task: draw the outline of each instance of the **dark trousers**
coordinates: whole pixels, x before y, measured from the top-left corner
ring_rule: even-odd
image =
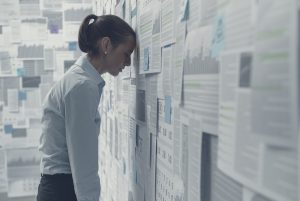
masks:
[[[45,175],[45,174],[41,176],[41,178],[40,183],[38,187],[37,201],[77,201],[76,195],[75,194],[73,182],[71,174],[65,174]]]

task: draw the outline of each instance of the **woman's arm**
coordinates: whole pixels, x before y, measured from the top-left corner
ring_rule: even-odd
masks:
[[[100,191],[100,182],[98,172],[98,141],[99,123],[95,123],[96,114],[99,102],[99,94],[97,85],[96,85],[89,81],[83,81],[69,92],[65,97],[65,116],[66,136],[69,158],[76,195],[78,201],[99,201]]]

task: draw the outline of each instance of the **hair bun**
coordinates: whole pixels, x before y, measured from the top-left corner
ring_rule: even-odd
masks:
[[[78,44],[81,51],[87,53],[93,49],[93,46],[91,44],[89,34],[89,25],[94,23],[97,20],[98,16],[93,14],[89,14],[91,15],[86,16],[81,25],[79,30],[79,34],[78,39],[79,43]]]

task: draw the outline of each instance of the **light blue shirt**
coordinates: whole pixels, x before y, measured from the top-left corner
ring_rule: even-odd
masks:
[[[98,111],[98,107],[100,99],[105,82],[89,61],[86,55],[79,58],[76,62],[56,84],[52,88],[48,94],[43,104],[42,131],[39,149],[42,153],[41,166],[41,172],[44,174],[50,174],[65,173],[72,174],[75,191],[78,201],[99,201],[100,191],[100,181],[98,173],[98,137],[100,130],[100,116]]]

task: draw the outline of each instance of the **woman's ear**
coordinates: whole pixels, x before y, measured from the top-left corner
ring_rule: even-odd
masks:
[[[110,53],[112,49],[112,46],[111,41],[109,37],[103,37],[101,40],[101,47],[103,51],[104,54],[106,55]]]

